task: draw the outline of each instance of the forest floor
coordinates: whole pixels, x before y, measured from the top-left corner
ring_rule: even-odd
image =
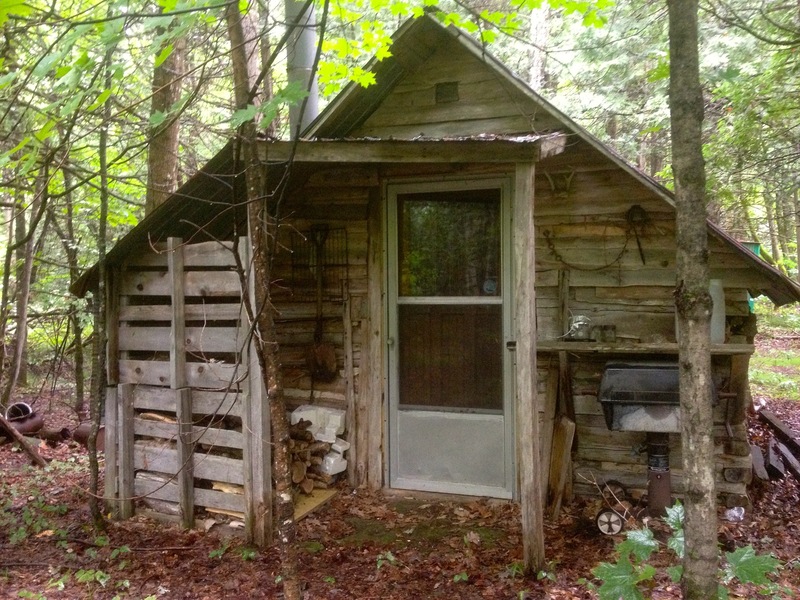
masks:
[[[521,573],[522,546],[518,505],[506,501],[465,500],[341,489],[331,501],[298,523],[299,563],[306,599],[326,599],[527,598],[577,599],[598,597],[580,580],[593,580],[591,570],[602,561],[614,561],[614,544],[624,538],[600,535],[593,521],[599,505],[597,500],[575,500],[565,507],[556,523],[545,523],[547,566],[536,578]],[[138,516],[124,522],[108,522],[105,533],[92,529],[88,503],[88,458],[85,450],[72,441],[54,447],[40,446],[40,453],[51,462],[45,470],[30,466],[27,457],[9,443],[0,446],[0,598],[70,599],[95,598],[169,599],[280,598],[279,559],[275,549],[256,550],[235,539],[222,539],[213,532],[185,531]],[[750,491],[753,505],[740,522],[726,522],[724,509],[720,509],[719,541],[724,551],[751,544],[757,553],[773,553],[784,565],[772,579],[783,587],[773,598],[793,597],[800,584],[800,484],[790,475],[779,481],[754,483]],[[666,576],[665,567],[675,562],[663,543],[650,562],[658,573],[644,588],[645,598],[679,599],[681,590]],[[37,398],[34,409],[45,413],[48,428],[76,426],[67,392],[56,392]],[[755,394],[755,405],[769,407],[796,430],[800,430],[800,408],[794,400]],[[800,339],[789,335],[760,335],[757,353],[800,353]],[[756,418],[751,419],[751,441],[766,449],[767,436]],[[731,598],[754,598],[758,594],[752,587],[730,586]],[[650,525],[658,540],[664,543],[669,531],[658,520]],[[785,372],[786,380],[800,381],[800,370]]]

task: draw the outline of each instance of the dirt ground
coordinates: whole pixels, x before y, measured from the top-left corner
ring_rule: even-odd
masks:
[[[598,501],[577,499],[566,506],[557,523],[545,523],[547,566],[538,576],[522,576],[519,509],[513,502],[478,500],[456,501],[439,497],[376,493],[342,488],[330,502],[298,523],[299,561],[306,598],[314,599],[537,598],[568,599],[596,598],[580,581],[592,580],[591,569],[602,561],[614,561],[614,538],[601,535],[594,524]],[[39,449],[52,465],[43,470],[28,466],[27,457],[7,443],[0,446],[0,598],[72,599],[97,598],[171,599],[280,598],[277,551],[249,548],[236,539],[222,539],[213,532],[185,531],[138,516],[123,522],[108,522],[105,534],[92,529],[88,505],[87,455],[74,441]],[[750,543],[758,553],[771,552],[785,564],[776,579],[788,590],[800,590],[800,484],[790,476],[781,481],[753,484],[751,491],[753,506],[739,523],[720,519],[719,542],[727,552]],[[58,392],[36,399],[35,409],[47,413],[47,427],[75,427],[67,396]],[[680,598],[678,587],[661,570],[645,596],[654,599]],[[800,420],[795,404],[780,399],[757,399],[799,430]],[[751,430],[752,441],[766,448],[764,428],[753,418]],[[731,588],[731,598],[754,598],[757,594],[750,587]],[[662,568],[669,563],[670,553],[662,550],[651,563]],[[667,539],[664,525],[652,525],[659,541]],[[787,591],[778,596],[794,597]]]

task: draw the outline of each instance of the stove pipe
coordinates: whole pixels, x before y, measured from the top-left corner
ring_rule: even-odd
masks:
[[[669,433],[648,432],[646,438],[648,457],[648,513],[654,517],[660,517],[666,514],[666,508],[672,505],[671,494],[671,479],[669,463]]]
[[[317,46],[316,41],[316,21],[312,3],[300,17],[305,2],[293,0],[285,0],[285,14],[287,26],[297,22],[289,39],[287,49],[287,74],[289,83],[297,82],[308,94],[307,98],[291,106],[289,114],[290,120],[290,139],[298,137],[316,117],[319,111],[318,102],[319,93],[314,64]]]

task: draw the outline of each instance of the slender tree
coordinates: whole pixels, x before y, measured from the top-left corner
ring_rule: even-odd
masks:
[[[151,130],[148,148],[148,169],[145,214],[149,213],[157,206],[164,202],[178,186],[179,161],[178,156],[180,141],[180,113],[174,110],[180,100],[185,68],[187,48],[185,36],[179,36],[173,39],[166,39],[161,52],[168,55],[162,61],[158,55],[154,66],[151,105]]]
[[[711,396],[710,321],[713,304],[709,291],[709,272],[705,193],[705,170],[701,138],[704,106],[699,74],[697,0],[668,0],[670,63],[669,95],[676,210],[677,282],[675,297],[678,317],[682,445],[686,511],[685,534],[685,555],[682,585],[684,597],[689,600],[706,600],[717,596],[718,555],[716,542],[717,528],[713,427]]]
[[[276,332],[270,291],[272,255],[276,247],[278,221],[275,196],[270,194],[266,165],[259,156],[256,123],[251,117],[241,125],[238,132],[236,148],[245,172],[247,210],[255,294],[254,303],[247,308],[251,320],[260,370],[269,403],[272,443],[275,517],[279,550],[281,558],[281,578],[285,599],[290,600],[301,600],[295,543],[296,532],[292,489],[289,429],[284,398]],[[242,14],[235,3],[226,8],[226,17],[231,45],[236,105],[240,111],[263,100],[259,95],[259,54],[252,13]]]

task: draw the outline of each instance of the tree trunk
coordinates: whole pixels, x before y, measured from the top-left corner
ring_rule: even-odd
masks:
[[[148,172],[145,214],[149,214],[156,207],[165,201],[178,188],[178,164],[180,121],[178,114],[170,114],[171,110],[180,99],[186,59],[186,39],[182,36],[171,40],[173,49],[170,55],[159,65],[153,69],[151,115],[167,115],[164,122],[151,128],[148,152]]]
[[[277,217],[273,202],[269,200],[266,164],[261,163],[258,155],[256,126],[252,120],[241,126],[238,138],[238,151],[245,169],[248,227],[252,249],[254,286],[256,292],[255,305],[247,308],[253,324],[259,365],[270,407],[275,516],[279,551],[281,559],[281,574],[284,596],[287,600],[301,600],[295,543],[296,533],[292,492],[291,459],[289,449],[289,428],[286,412],[273,313],[270,300],[270,270],[277,237]],[[254,97],[258,64],[257,38],[251,20],[239,12],[237,5],[231,4],[225,9],[232,51],[235,96],[237,109],[257,102]]]
[[[781,248],[778,237],[779,236],[775,213],[774,197],[768,188],[765,193],[764,202],[770,240],[771,254],[776,265],[780,265],[782,258]]]
[[[16,332],[14,337],[10,363],[8,367],[0,401],[0,405],[7,406],[19,379],[25,359],[27,343],[27,320],[31,279],[33,268],[34,240],[33,234],[41,216],[42,204],[46,202],[43,197],[47,183],[46,170],[45,175],[38,180],[34,200],[26,210],[22,204],[18,204],[15,219],[15,245],[19,263],[16,270]],[[26,221],[26,215],[29,211],[30,225]]]
[[[697,0],[668,0],[671,67],[669,91],[677,221],[676,243],[677,285],[675,294],[678,319],[683,468],[684,472],[686,513],[684,528],[686,549],[682,584],[684,599],[705,600],[716,597],[718,564],[716,495],[714,473],[714,448],[711,397],[710,322],[713,303],[709,293],[708,245],[705,206],[705,172],[701,137],[704,105],[699,77],[698,54]]]
[[[795,187],[793,191],[794,220],[795,226],[795,239],[797,251],[796,259],[798,267],[798,273],[796,277],[800,282],[800,188]]]
[[[27,386],[27,316],[30,290],[32,279],[33,262],[32,258],[33,246],[32,232],[27,232],[26,210],[20,205],[16,217],[17,223],[15,230],[17,248],[16,253],[16,280],[17,284],[16,305],[16,332],[12,357],[11,369],[9,373],[9,396],[4,395],[4,405],[8,402],[10,395],[16,385]],[[36,193],[40,193],[37,188]]]
[[[793,209],[793,203],[785,189],[781,186],[775,196],[776,208],[776,218],[778,234],[778,241],[782,257],[781,271],[786,273],[786,268],[782,261],[791,256],[788,242],[792,237],[792,229],[794,228]]]
[[[64,222],[62,226],[56,213],[50,209],[50,217],[65,254],[69,271],[70,288],[80,276],[80,268],[78,260],[78,242],[75,238],[74,223],[74,212],[72,195],[73,181],[69,169],[62,169],[65,190],[64,201]],[[73,361],[73,366],[75,386],[75,399],[73,407],[81,423],[84,419],[85,376],[84,371],[83,331],[80,319],[80,311],[77,300],[73,298],[69,307],[69,329],[72,333]]]
[[[92,306],[94,325],[93,355],[92,359],[93,371],[92,383],[93,387],[90,395],[89,410],[91,426],[87,442],[90,467],[90,510],[93,522],[97,529],[104,530],[105,526],[102,509],[102,495],[99,490],[99,466],[97,458],[97,437],[100,426],[100,418],[105,403],[107,374],[106,369],[107,322],[106,315],[108,275],[106,265],[109,196],[108,185],[108,130],[112,117],[111,102],[106,102],[103,107],[102,118],[99,134],[98,154],[100,185],[99,195],[100,209],[96,242],[98,259],[98,282]],[[106,89],[112,89],[112,77],[111,68],[116,46],[111,46],[105,54],[103,67]]]
[[[530,43],[529,52],[529,78],[532,89],[541,93],[547,83],[547,54],[546,49],[549,38],[549,29],[552,10],[548,4],[530,11],[529,39]]]

